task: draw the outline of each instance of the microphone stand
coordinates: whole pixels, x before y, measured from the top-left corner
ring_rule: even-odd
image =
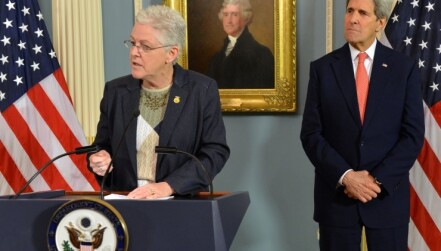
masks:
[[[100,150],[100,146],[88,146],[84,147],[79,147],[74,150],[76,151],[67,152],[59,155],[49,161],[42,166],[21,188],[16,194],[13,198],[13,199],[17,199],[30,184],[35,178],[39,175],[51,164],[56,160],[62,157],[69,155],[76,154],[80,154],[92,152],[96,152]]]
[[[195,156],[187,152],[179,150],[174,147],[166,147],[156,146],[155,148],[155,152],[159,154],[177,154],[175,153],[183,154],[191,158],[197,162],[199,166],[204,172],[206,176],[206,178],[209,184],[209,190],[210,198],[214,197],[213,196],[213,187],[212,180],[209,175],[207,170],[200,160]]]

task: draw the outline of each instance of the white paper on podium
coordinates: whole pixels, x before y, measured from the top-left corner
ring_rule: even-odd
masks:
[[[114,194],[110,194],[106,196],[103,198],[106,200],[126,200],[131,199],[126,196],[127,195]],[[147,199],[150,200],[168,200],[174,198],[174,196],[166,196],[168,197],[163,197],[151,199]]]

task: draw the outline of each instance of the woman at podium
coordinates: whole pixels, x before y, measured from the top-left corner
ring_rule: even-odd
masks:
[[[99,183],[103,182],[104,188],[116,191],[130,191],[127,197],[138,199],[150,199],[179,194],[184,195],[206,190],[214,176],[221,171],[229,156],[230,152],[226,142],[226,133],[222,117],[219,94],[216,82],[211,78],[196,72],[184,69],[176,62],[185,42],[185,21],[178,12],[167,7],[157,5],[141,10],[136,16],[136,20],[130,35],[124,42],[129,51],[131,74],[113,80],[106,83],[103,97],[100,103],[100,115],[96,138],[93,144],[99,146],[103,150],[87,156],[89,170],[94,173]],[[194,155],[201,163],[182,154],[168,155],[159,155],[154,151],[157,145],[172,147]],[[102,180],[107,171],[107,179]],[[209,181],[204,171],[208,172]]]

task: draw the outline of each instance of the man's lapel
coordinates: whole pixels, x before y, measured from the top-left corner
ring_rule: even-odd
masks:
[[[358,102],[356,94],[356,89],[354,73],[350,52],[348,43],[339,49],[335,51],[334,56],[335,60],[333,61],[332,65],[335,75],[338,84],[352,116],[355,122],[361,126],[361,122],[360,115],[358,107]]]

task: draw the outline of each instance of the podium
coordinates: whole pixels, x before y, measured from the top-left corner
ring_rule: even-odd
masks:
[[[250,200],[248,192],[236,192],[232,193],[215,193],[212,198],[206,193],[201,193],[193,197],[176,197],[170,200],[105,200],[119,212],[126,224],[128,232],[128,250],[134,250],[159,251],[163,250],[222,251],[229,249],[249,205]],[[95,193],[63,193],[55,198],[43,198],[41,196],[21,197],[17,199],[0,198],[0,250],[48,250],[48,226],[52,216],[64,204],[75,199],[99,198],[99,194]]]

